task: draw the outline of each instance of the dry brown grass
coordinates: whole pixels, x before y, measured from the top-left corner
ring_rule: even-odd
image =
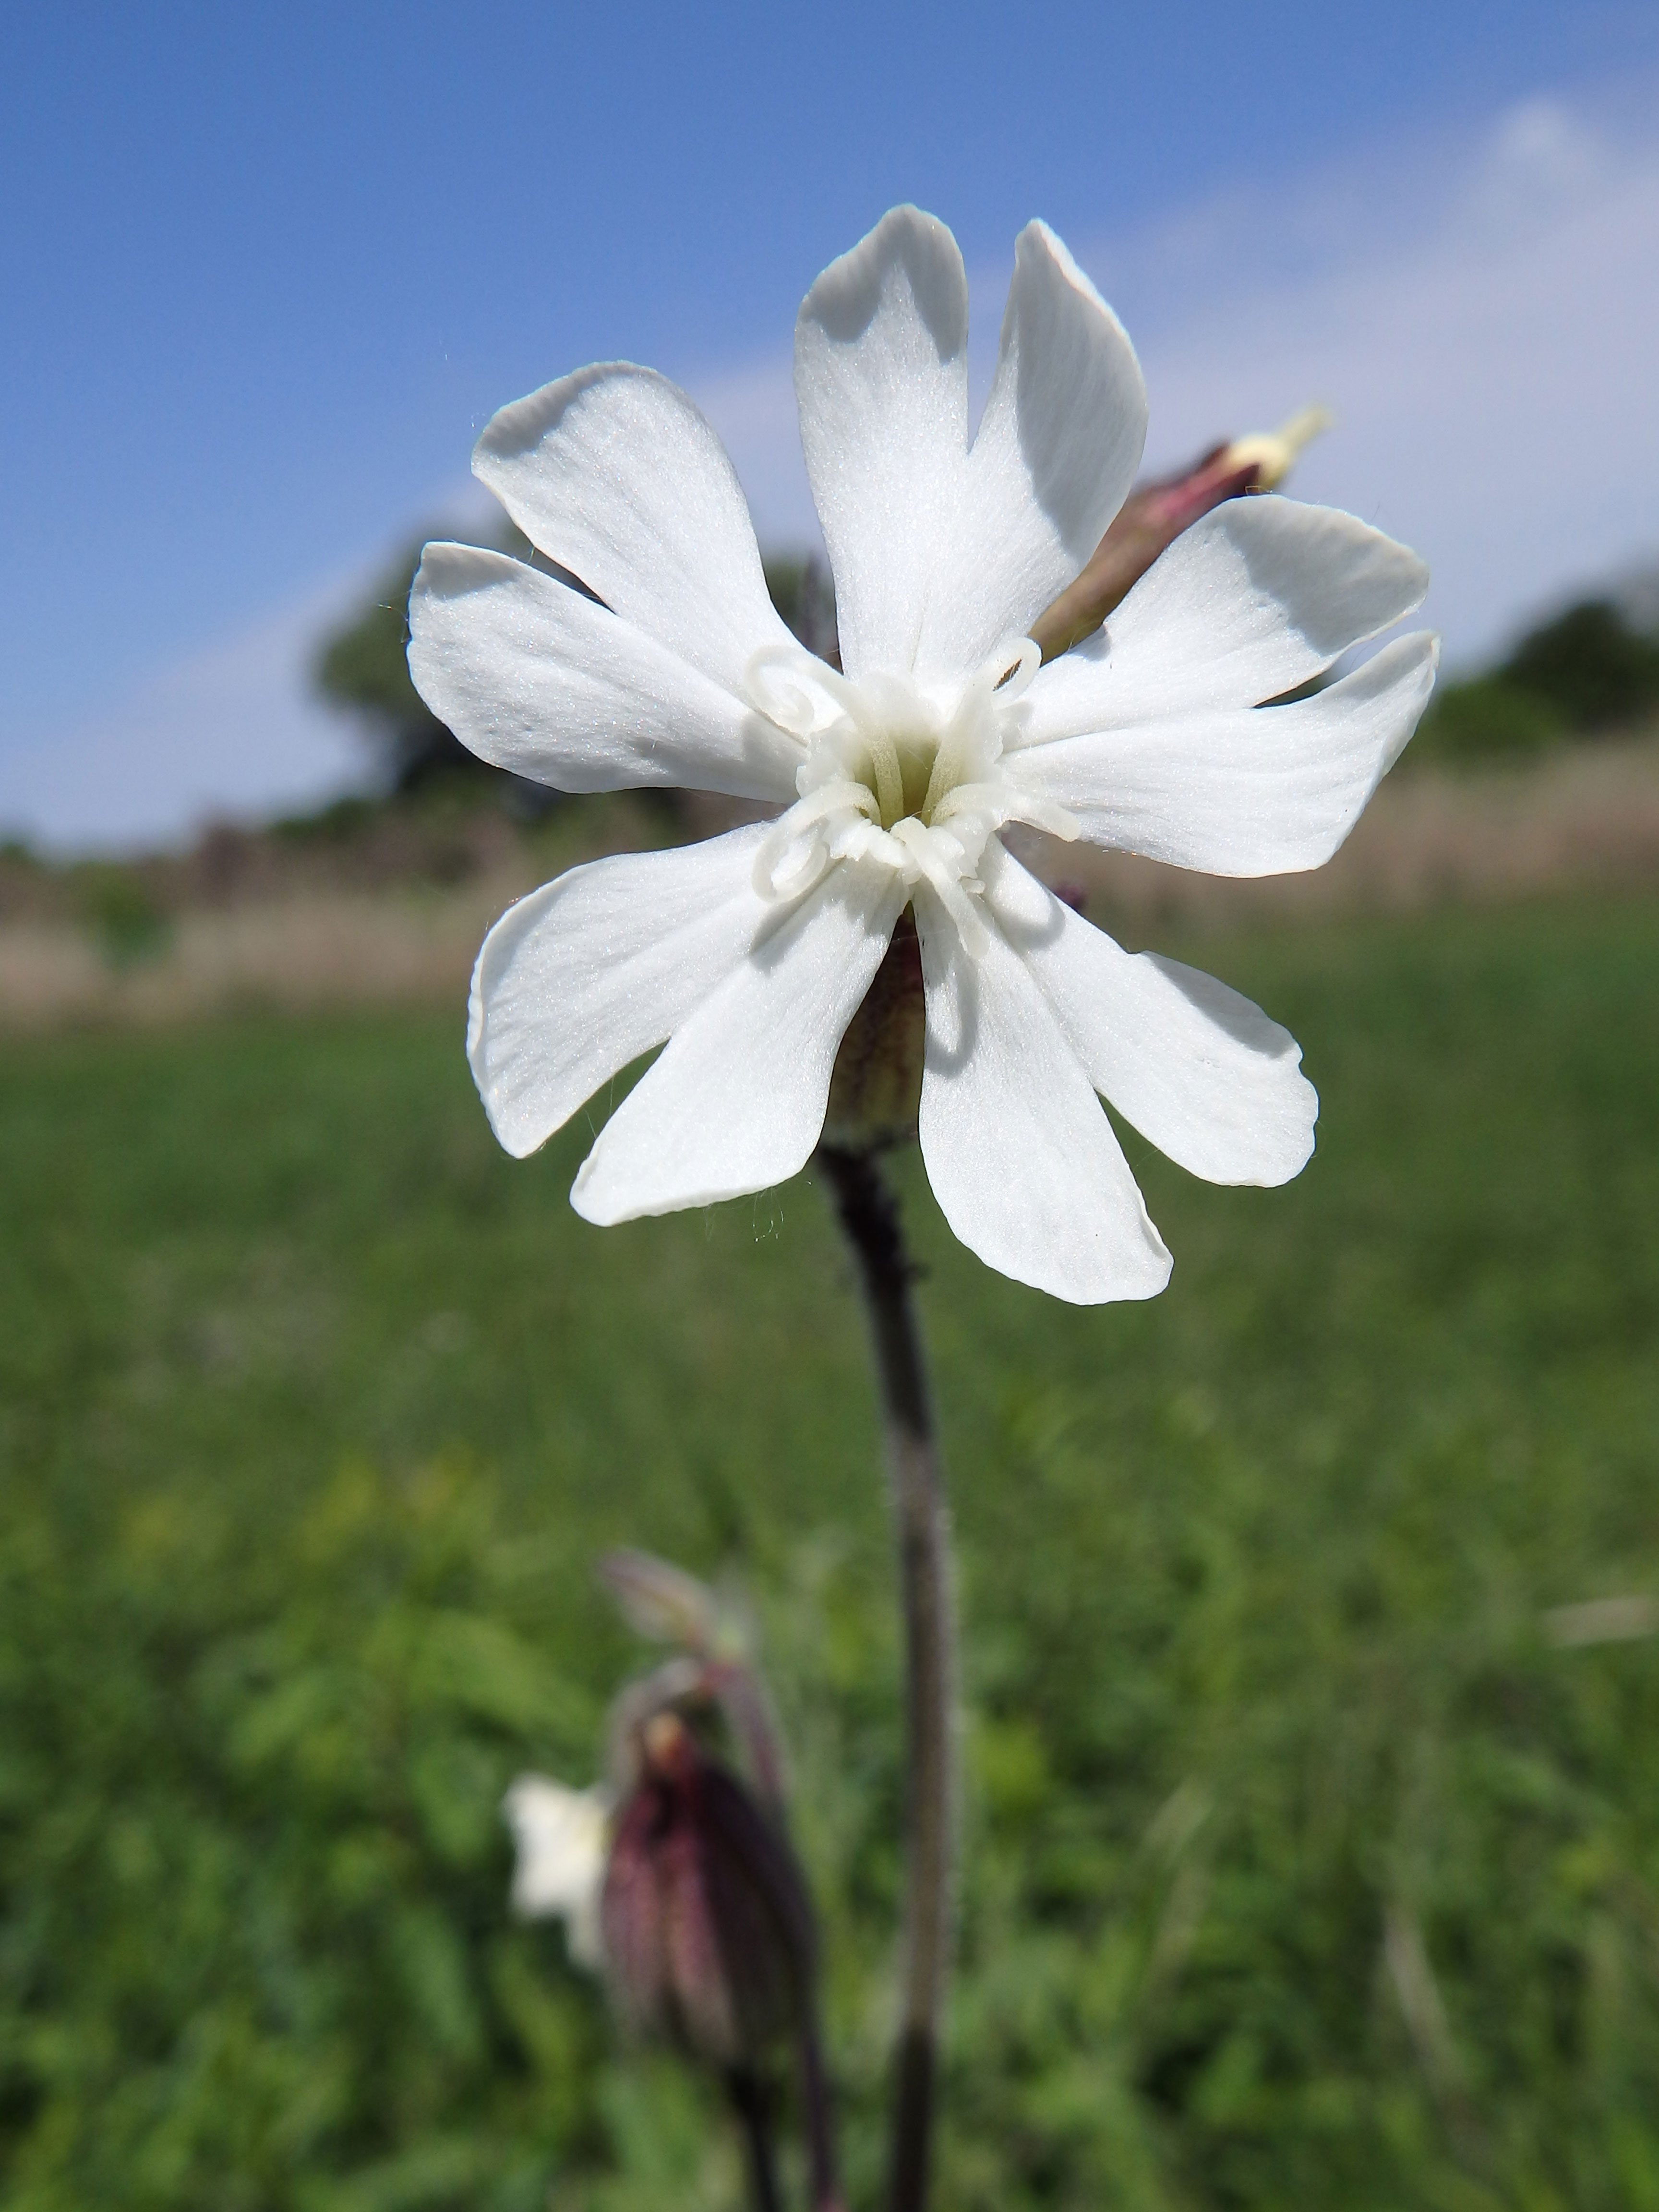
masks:
[[[299,1011],[367,1003],[451,1000],[463,1006],[471,964],[483,932],[498,911],[532,884],[514,873],[481,878],[450,893],[316,893],[183,915],[155,956],[118,966],[105,957],[92,933],[66,924],[22,923],[0,928],[0,1024],[15,1028],[94,1022],[163,1023],[256,1005]]]
[[[1144,925],[1170,921],[1209,925],[1521,898],[1577,889],[1659,885],[1659,737],[1565,749],[1534,766],[1455,776],[1426,769],[1390,778],[1334,862],[1311,874],[1242,882],[1194,875],[1144,860],[1029,836],[1023,849],[1051,882],[1084,895],[1098,918],[1133,938]],[[298,1010],[403,1001],[461,1005],[477,945],[493,917],[550,871],[533,842],[492,836],[478,870],[454,886],[389,882],[359,890],[311,880],[287,884],[255,871],[243,890],[180,908],[149,957],[112,964],[94,933],[68,919],[26,911],[0,922],[0,1025],[12,1030],[77,1023],[167,1023],[252,1005]],[[561,854],[561,864],[604,844],[617,849],[648,841],[651,823],[616,808],[586,818],[604,833]],[[698,832],[725,825],[714,808],[698,809]]]

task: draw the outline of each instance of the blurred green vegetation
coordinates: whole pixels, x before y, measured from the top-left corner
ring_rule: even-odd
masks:
[[[763,570],[769,599],[786,625],[808,649],[839,665],[834,582],[825,564],[816,556],[776,552],[764,556]]]
[[[0,1079],[0,2173],[18,2212],[240,2206],[325,2212],[736,2205],[738,2172],[715,2107],[665,2062],[623,2050],[554,1929],[511,1922],[501,1791],[526,1766],[589,1780],[605,1699],[639,1653],[592,1584],[594,1553],[620,1540],[743,1578],[757,1599],[795,1754],[801,1837],[828,1921],[830,2033],[857,2204],[877,2201],[901,1787],[890,1564],[859,1316],[820,1195],[803,1182],[745,1205],[595,1231],[565,1203],[588,1117],[526,1164],[496,1152],[464,1068],[459,1013],[9,1039]],[[1659,1644],[1553,1647],[1547,1607],[1659,1586],[1659,906],[1638,901],[1346,925],[1175,947],[1259,996],[1302,1037],[1324,1102],[1317,1155],[1283,1192],[1211,1189],[1127,1139],[1177,1267],[1162,1300],[1079,1313],[999,1279],[953,1245],[908,1164],[963,1565],[966,1867],[939,2196],[942,2212],[1061,2208],[1638,2208],[1659,2203]]]
[[[91,933],[108,965],[119,970],[163,957],[172,944],[173,919],[156,897],[141,870],[112,862],[89,861],[73,870],[74,887],[82,924]]]
[[[1633,625],[1617,605],[1605,599],[1582,601],[1528,632],[1502,663],[1492,670],[1464,679],[1442,679],[1406,757],[1410,761],[1455,765],[1530,756],[1568,738],[1632,732],[1659,719],[1659,639]]]

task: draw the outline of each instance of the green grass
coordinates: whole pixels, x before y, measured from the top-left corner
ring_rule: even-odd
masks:
[[[876,2201],[900,1781],[888,1540],[857,1309],[819,1194],[803,1182],[748,1205],[598,1232],[565,1203],[586,1128],[517,1165],[495,1150],[460,1058],[458,1013],[6,1041],[0,1096],[0,2164],[8,2205],[386,2211],[428,2206],[649,2208],[735,2202],[736,2167],[714,2109],[665,2061],[623,2051],[554,1930],[510,1923],[500,1791],[527,1764],[587,1780],[609,1694],[641,1659],[593,1588],[592,1557],[619,1540],[740,1575],[756,1599],[796,1755],[800,1831],[828,1922],[832,2038],[857,2202]],[[1323,1102],[1318,1154],[1285,1191],[1213,1190],[1127,1139],[1176,1273],[1152,1304],[1078,1313],[998,1279],[951,1243],[913,1162],[907,1172],[963,1558],[967,1863],[939,2188],[941,2207],[1659,2208],[1659,1645],[1552,1648],[1543,1608],[1659,1585],[1659,905],[1630,902],[1362,924],[1174,947],[1258,996],[1300,1036]]]

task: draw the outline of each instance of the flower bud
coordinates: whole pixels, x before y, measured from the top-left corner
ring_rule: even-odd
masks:
[[[1316,404],[1304,407],[1273,432],[1251,434],[1232,441],[1225,449],[1222,465],[1236,469],[1249,467],[1255,472],[1246,489],[1257,492],[1273,489],[1285,477],[1305,447],[1333,425],[1329,411]]]
[[[1091,635],[1173,540],[1204,514],[1229,498],[1273,489],[1283,478],[1304,446],[1331,423],[1326,410],[1312,405],[1299,411],[1273,433],[1252,434],[1214,447],[1185,471],[1142,485],[1132,492],[1078,578],[1040,617],[1030,632],[1047,662]]]
[[[658,1709],[635,1731],[635,1778],[616,1819],[599,1908],[606,1966],[618,2008],[636,2028],[667,2037],[696,2057],[727,2069],[751,2063],[782,2036],[799,2033],[808,2016],[815,1956],[813,1918],[803,1878],[781,1827],[763,1812],[741,1781],[703,1749],[678,1712]]]

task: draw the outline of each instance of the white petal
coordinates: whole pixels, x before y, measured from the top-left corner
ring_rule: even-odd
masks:
[[[960,254],[946,227],[911,206],[891,210],[858,246],[830,265],[812,286],[799,313],[795,341],[795,380],[806,465],[834,574],[842,665],[854,678],[877,666],[908,671],[914,665],[930,580],[945,565],[961,495],[967,455],[967,285]]]
[[[950,919],[930,890],[920,885],[915,894],[927,997],[927,1042],[920,1122],[921,1147],[931,1186],[953,1233],[987,1264],[1018,1280],[1078,1304],[1153,1296],[1166,1285],[1171,1264],[1091,1084],[1048,1002],[1018,953],[993,927],[988,950],[976,960],[963,953]]]
[[[833,1065],[841,1039],[874,975],[907,895],[901,877],[878,864],[842,861],[772,927],[674,1035],[665,1051],[608,1121],[572,1189],[572,1203],[587,1219],[604,1224],[747,1194],[786,1181],[805,1165],[822,1130]]]
[[[1023,635],[1091,556],[1131,487],[1144,444],[1147,411],[1144,384],[1133,349],[1117,319],[1047,225],[1034,222],[1021,234],[1002,328],[999,362],[967,465],[961,512],[928,592],[918,656],[923,672],[949,675],[973,670],[1010,635]]]
[[[596,1969],[600,1963],[599,1905],[605,1862],[610,1812],[609,1794],[599,1786],[578,1792],[536,1774],[520,1777],[507,1791],[502,1808],[514,1835],[517,1854],[512,1894],[513,1908],[526,1917],[564,1917],[569,1950],[576,1962]]]
[[[665,784],[765,800],[792,800],[801,750],[769,720],[633,624],[524,562],[473,547],[434,543],[426,547],[410,599],[411,676],[427,704],[471,750],[492,763],[570,793]]]
[[[1028,742],[1037,743],[1198,709],[1252,707],[1304,684],[1352,646],[1388,628],[1419,605],[1429,583],[1426,566],[1408,549],[1340,510],[1263,495],[1228,501],[1181,534],[1139,580],[1097,635],[1044,667],[1026,696]]]
[[[538,549],[578,576],[611,607],[712,679],[738,689],[750,655],[762,646],[787,644],[788,635],[769,600],[750,514],[732,465],[715,433],[688,397],[657,373],[625,363],[587,368],[498,411],[474,449],[473,468]]]
[[[979,864],[991,910],[1054,1006],[1092,1084],[1142,1134],[1188,1170],[1220,1183],[1277,1185],[1297,1175],[1311,1153],[1318,1096],[1300,1072],[1300,1050],[1290,1034],[1237,992],[1200,971],[1152,954],[1131,955],[1054,896],[993,841]]]
[[[1030,746],[1004,757],[1003,770],[1018,787],[1075,815],[1086,839],[1211,873],[1246,877],[1309,869],[1322,865],[1345,840],[1376,785],[1407,744],[1430,696],[1437,659],[1437,639],[1421,632],[1388,644],[1359,670],[1310,699],[1279,707],[1206,710]]]
[[[610,1078],[666,1039],[744,957],[771,910],[754,892],[750,879],[755,854],[769,826],[763,823],[695,845],[658,853],[611,856],[574,869],[512,906],[487,935],[474,969],[469,1018],[468,1057],[493,1127],[503,1146],[517,1158],[532,1152]]]

